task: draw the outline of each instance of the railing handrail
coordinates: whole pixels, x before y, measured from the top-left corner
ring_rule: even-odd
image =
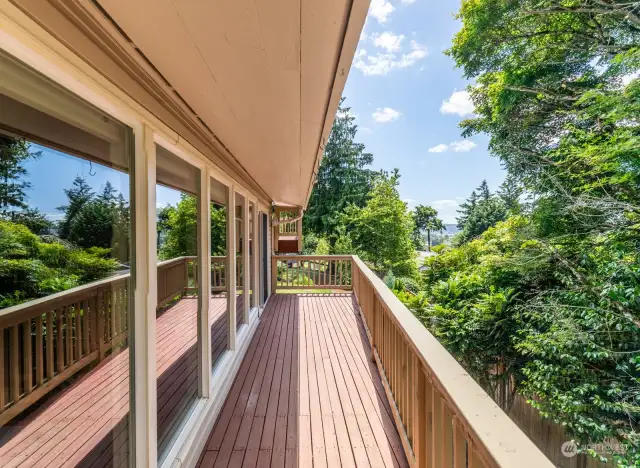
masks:
[[[106,278],[88,283],[56,293],[40,298],[34,299],[0,310],[0,317],[4,317],[28,309],[36,307],[45,306],[75,294],[84,293],[90,290],[110,283],[128,278],[131,274],[127,271],[126,273],[116,274]],[[193,259],[198,257],[182,256],[158,262],[157,267],[164,267],[187,260]]]
[[[272,259],[279,260],[340,260],[352,260],[354,256],[350,255],[299,255],[272,255]]]
[[[438,385],[438,390],[448,401],[454,407],[454,411],[464,419],[468,430],[473,431],[473,438],[479,442],[499,467],[536,468],[553,467],[552,463],[503,411],[461,365],[394,294],[374,272],[357,256],[353,256],[353,262],[371,285],[381,301],[390,311],[390,316]]]

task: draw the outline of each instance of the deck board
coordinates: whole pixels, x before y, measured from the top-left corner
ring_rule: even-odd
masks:
[[[406,467],[407,463],[377,369],[370,359],[370,349],[355,301],[351,294],[316,295],[311,294],[284,294],[273,296],[262,315],[261,321],[199,460],[200,468],[223,467],[295,466],[306,467],[362,466]]]
[[[95,368],[72,380],[68,388],[53,392],[35,405],[32,411],[24,414],[0,428],[0,464],[3,468],[54,467],[109,467],[128,466],[129,359],[128,352],[115,352]],[[180,422],[196,395],[197,387],[196,349],[197,327],[196,319],[197,299],[186,297],[159,314],[156,323],[156,356],[158,408],[158,435],[160,444],[168,440],[175,425]],[[226,299],[223,294],[211,298],[210,314],[212,318],[212,363],[216,362],[226,348]],[[238,310],[242,310],[242,298],[238,296]],[[238,314],[238,324],[242,317]]]

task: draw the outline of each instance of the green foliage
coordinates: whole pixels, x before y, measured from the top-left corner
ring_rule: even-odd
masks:
[[[25,226],[0,219],[0,309],[26,301],[58,292],[92,281],[103,278],[116,269],[117,263],[107,257],[110,252],[106,249],[76,249],[55,241],[46,242],[34,234]]]
[[[78,176],[74,179],[72,188],[64,190],[68,200],[68,204],[57,208],[59,210],[64,212],[64,218],[59,224],[58,229],[60,237],[64,239],[68,239],[70,234],[70,227],[73,220],[85,203],[89,202],[94,197],[94,193],[89,185],[84,178]]]
[[[417,275],[416,255],[411,235],[414,231],[414,221],[405,204],[400,198],[397,188],[399,176],[397,172],[390,176],[382,174],[377,178],[370,196],[365,206],[361,208],[352,205],[346,209],[342,216],[342,221],[354,247],[362,256],[364,260],[370,263],[375,271],[380,272],[392,271],[396,275],[413,277]]]
[[[44,235],[50,233],[54,225],[55,224],[37,209],[33,208],[26,208],[20,211],[13,211],[2,217],[12,222],[26,226],[30,231],[37,235]]]
[[[197,256],[197,198],[191,195],[182,193],[181,198],[176,206],[167,206],[159,210],[158,217],[159,259],[166,260],[182,256]],[[211,204],[211,246],[212,255],[225,255],[226,249],[226,208]]]
[[[366,153],[364,145],[354,141],[357,131],[357,127],[354,123],[355,118],[350,112],[350,108],[343,107],[344,97],[337,112],[328,142],[326,144],[316,180],[303,221],[304,233],[312,232],[319,236],[333,237],[340,222],[339,215],[350,205],[363,207],[371,190],[376,172],[366,168],[373,162],[373,157],[370,153]]]
[[[421,238],[418,235],[423,231],[427,231],[427,248],[430,252],[432,246],[431,235],[431,231],[442,231],[445,227],[441,219],[439,219],[437,210],[429,206],[418,205],[414,210],[413,216],[415,225],[414,243],[416,246],[416,250],[421,248],[420,242],[416,242],[415,238]]]
[[[17,209],[22,210],[28,208],[24,201],[26,197],[26,190],[30,187],[30,183],[21,179],[28,174],[26,170],[23,166],[23,163],[30,158],[36,158],[40,156],[39,152],[32,153],[28,150],[30,146],[28,142],[22,139],[0,135],[0,214],[6,217]]]
[[[318,239],[314,253],[314,255],[324,256],[325,255],[329,255],[331,247],[329,241],[324,237],[322,237]]]
[[[497,196],[485,196],[479,188],[461,209],[459,247],[447,249],[429,260],[424,279],[430,305],[422,319],[480,381],[493,386],[491,368],[498,365],[515,378],[517,388],[547,417],[563,425],[581,445],[617,440],[625,451],[612,456],[620,466],[640,466],[639,440],[640,398],[640,307],[639,296],[640,206],[640,83],[630,75],[640,69],[640,13],[635,2],[587,0],[463,0],[458,17],[464,23],[448,52],[476,85],[469,88],[476,115],[461,123],[465,137],[484,132],[490,136],[490,149],[509,173]],[[508,214],[513,217],[479,233]],[[530,203],[520,203],[524,193]]]
[[[461,234],[456,239],[457,245],[469,241],[483,233],[490,227],[503,220],[507,217],[508,211],[502,196],[491,194],[486,180],[483,180],[480,186],[473,191],[469,199],[461,205],[460,216],[457,218],[458,226],[461,230]],[[513,196],[513,193],[509,193],[505,198]],[[515,203],[512,199],[508,201],[513,205]]]

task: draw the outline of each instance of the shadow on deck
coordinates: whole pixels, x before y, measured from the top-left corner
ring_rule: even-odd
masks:
[[[273,296],[263,314],[260,323],[199,461],[199,467],[280,466],[323,467],[408,466],[377,369],[370,359],[371,352],[355,299],[351,294],[287,294]]]
[[[70,381],[66,388],[55,391],[0,429],[0,464],[3,468],[39,466],[64,467],[102,467],[106,466],[123,467],[128,466],[129,354],[125,347],[114,353],[93,369]],[[158,420],[159,451],[168,440],[196,397],[197,387],[196,325],[197,299],[186,297],[159,313],[156,319]],[[212,335],[212,363],[216,362],[226,348],[227,334],[226,297],[220,295],[211,297]],[[238,310],[242,310],[242,298],[238,297]]]

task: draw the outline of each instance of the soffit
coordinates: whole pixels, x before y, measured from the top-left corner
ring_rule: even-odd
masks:
[[[280,203],[304,206],[323,130],[329,111],[337,64],[341,51],[350,8],[349,0],[161,0],[100,0],[100,5],[110,16],[272,199]]]

